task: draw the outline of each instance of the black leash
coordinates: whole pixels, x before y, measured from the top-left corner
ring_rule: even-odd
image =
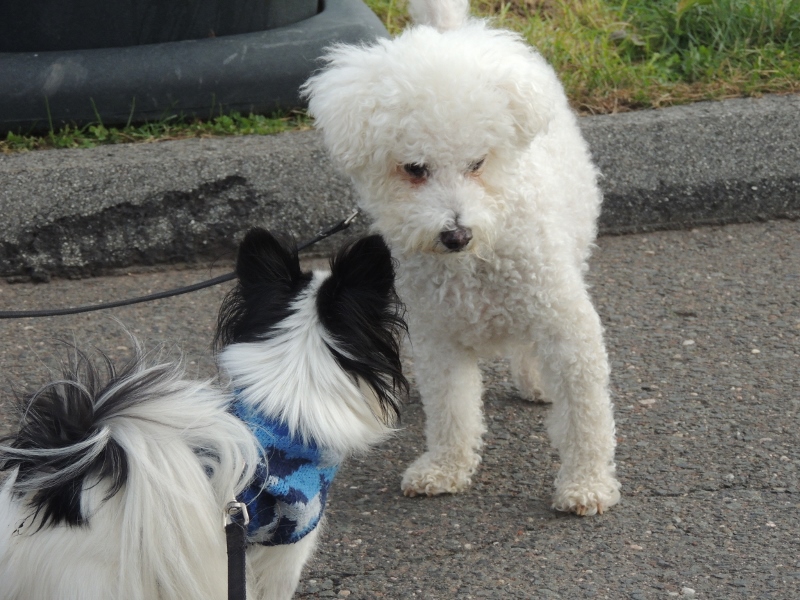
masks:
[[[93,305],[88,305],[69,308],[20,311],[0,311],[0,319],[34,318],[69,315],[131,305],[180,295],[217,285],[237,278],[234,271],[205,281],[190,285],[143,296]],[[301,251],[334,234],[347,229],[360,212],[356,211],[349,216],[330,228],[321,232],[314,238],[299,245],[296,250]]]
[[[225,506],[225,528],[228,565],[228,600],[246,600],[246,536],[249,517],[245,504],[235,501],[231,501]]]

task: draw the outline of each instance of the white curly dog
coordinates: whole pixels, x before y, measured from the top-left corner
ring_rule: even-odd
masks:
[[[355,182],[362,207],[389,244],[399,265],[398,291],[407,305],[416,377],[426,413],[427,450],[407,469],[401,484],[405,495],[455,493],[467,488],[480,461],[483,423],[478,357],[509,356],[518,388],[532,400],[538,390],[553,404],[547,428],[562,462],[555,482],[554,509],[585,515],[600,513],[620,500],[614,462],[615,430],[608,388],[609,370],[600,321],[583,281],[601,203],[597,173],[557,76],[543,58],[513,33],[490,28],[485,22],[469,18],[467,0],[412,0],[410,9],[417,23],[396,38],[358,47],[341,45],[329,51],[326,67],[308,81],[304,89],[311,113],[334,159]]]

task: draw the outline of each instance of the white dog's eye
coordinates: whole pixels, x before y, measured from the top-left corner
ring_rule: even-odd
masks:
[[[414,180],[420,182],[428,178],[430,173],[427,165],[415,163],[403,164],[403,169],[407,175],[408,175]]]
[[[486,157],[484,157],[470,164],[469,169],[470,173],[475,173],[481,169],[483,167]]]

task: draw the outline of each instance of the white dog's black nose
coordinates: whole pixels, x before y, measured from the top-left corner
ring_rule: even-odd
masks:
[[[440,242],[449,250],[455,252],[461,251],[468,245],[472,238],[472,232],[470,228],[459,227],[450,231],[445,231],[440,234]]]

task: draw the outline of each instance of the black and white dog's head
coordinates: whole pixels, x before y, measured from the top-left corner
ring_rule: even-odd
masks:
[[[222,304],[216,342],[222,349],[219,356],[220,365],[241,398],[269,417],[284,420],[291,432],[340,454],[362,450],[386,436],[397,417],[399,396],[408,387],[400,365],[399,338],[405,327],[402,309],[394,288],[394,269],[390,252],[380,236],[374,235],[346,245],[330,262],[330,272],[302,272],[294,245],[280,240],[263,229],[251,230],[240,245],[236,269],[239,283]]]

